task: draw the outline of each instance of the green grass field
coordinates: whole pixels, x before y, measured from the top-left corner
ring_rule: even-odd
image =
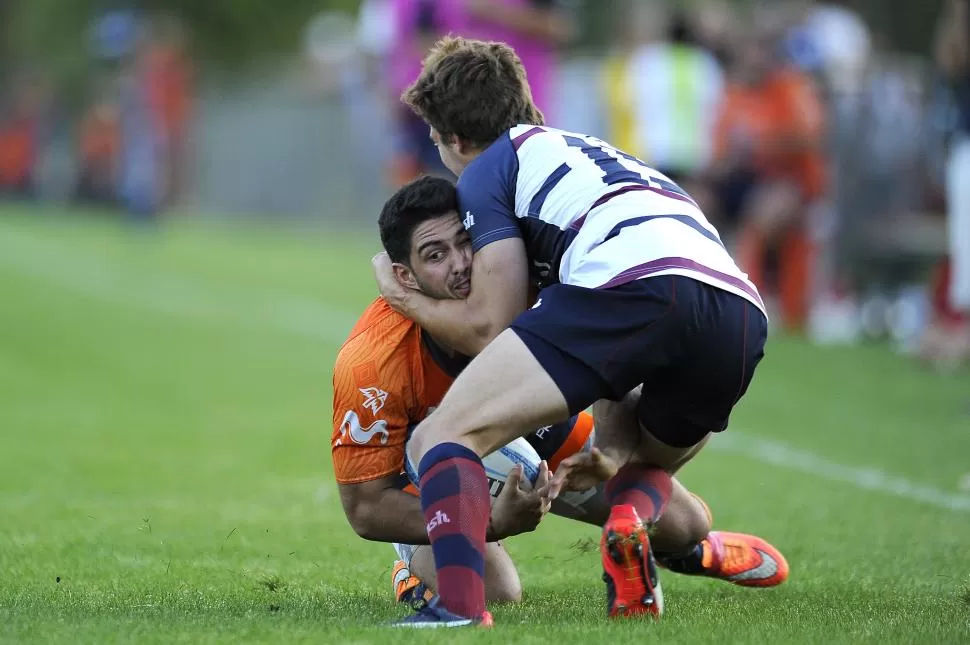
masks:
[[[391,643],[403,636],[378,626],[404,613],[390,596],[391,548],[357,539],[342,516],[329,465],[330,388],[332,357],[356,316],[375,294],[368,261],[377,248],[375,235],[217,228],[181,221],[153,233],[125,231],[109,220],[0,210],[0,638],[11,642],[132,643],[217,642]],[[758,591],[666,574],[667,613],[661,623],[607,623],[597,554],[581,548],[597,531],[550,517],[535,533],[508,541],[527,592],[521,606],[495,608],[496,629],[417,635],[422,641],[494,643],[781,643],[970,643],[970,492],[959,488],[970,467],[970,375],[934,375],[882,348],[823,349],[775,337],[754,386],[736,414],[732,429],[683,472],[683,481],[710,503],[718,527],[759,533],[781,547],[791,563],[791,581],[776,590]]]

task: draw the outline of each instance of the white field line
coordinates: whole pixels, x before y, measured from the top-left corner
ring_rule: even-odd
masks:
[[[335,309],[321,302],[289,295],[237,290],[227,300],[225,291],[203,288],[173,274],[155,271],[139,278],[119,274],[117,268],[90,256],[68,255],[44,241],[28,236],[4,232],[0,237],[0,264],[26,276],[38,279],[87,297],[91,297],[116,305],[202,321],[246,321],[302,337],[329,342],[342,342],[355,319],[353,314]],[[949,492],[876,469],[844,465],[779,442],[754,437],[733,429],[714,438],[708,446],[714,451],[737,454],[762,463],[848,485],[860,489],[893,496],[956,512],[970,513],[970,496]]]
[[[949,492],[876,469],[844,465],[826,459],[810,452],[795,448],[780,442],[759,438],[731,429],[713,439],[707,446],[716,451],[740,455],[759,462],[845,484],[864,490],[885,494],[956,512],[970,513],[970,496]]]

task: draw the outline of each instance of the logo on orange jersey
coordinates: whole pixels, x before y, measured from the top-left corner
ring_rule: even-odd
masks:
[[[376,416],[377,414],[385,405],[388,393],[375,387],[359,388],[359,390],[365,398],[363,405],[367,409],[371,410],[372,414]]]
[[[389,438],[389,432],[387,429],[387,422],[383,420],[377,420],[369,426],[363,428],[357,414],[353,411],[348,411],[343,420],[341,426],[341,438],[337,440],[336,445],[341,445],[345,437],[349,436],[354,443],[362,445],[369,443],[374,436],[380,434],[380,444],[386,444]]]

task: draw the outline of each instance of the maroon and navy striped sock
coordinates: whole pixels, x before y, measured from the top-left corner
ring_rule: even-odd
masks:
[[[633,506],[642,520],[649,525],[654,524],[662,514],[672,493],[672,478],[664,469],[637,464],[628,464],[620,469],[607,483],[605,491],[607,501],[612,506],[628,504]]]
[[[443,605],[448,611],[467,618],[479,618],[485,611],[484,563],[486,530],[490,515],[490,499],[487,479],[481,460],[474,452],[456,443],[445,443],[434,447],[422,458],[419,467],[421,501],[437,571],[437,591]]]

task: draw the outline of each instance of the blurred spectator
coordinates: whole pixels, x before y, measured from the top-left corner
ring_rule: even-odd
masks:
[[[826,185],[826,164],[823,152],[823,108],[809,79],[797,71],[776,64],[773,41],[760,34],[745,40],[730,68],[725,94],[715,129],[715,158],[711,175],[722,211],[712,213],[729,231],[736,228],[737,256],[740,264],[756,283],[770,293],[775,290],[780,297],[782,321],[789,329],[800,329],[807,319],[814,252],[806,224],[813,206],[823,195]],[[768,253],[773,252],[778,260],[776,289],[772,290],[766,285]]]
[[[149,42],[143,41],[125,62],[121,73],[119,107],[120,128],[119,193],[120,200],[129,213],[137,219],[149,219],[154,217],[163,205],[165,193],[164,149],[165,141],[160,115],[153,106],[149,72],[151,64]]]
[[[331,127],[348,127],[358,143],[348,154],[348,161],[353,161],[353,176],[354,190],[364,193],[374,191],[374,169],[388,163],[394,148],[391,140],[394,129],[390,126],[393,102],[389,100],[387,70],[395,40],[394,0],[365,0],[361,4],[355,25],[351,18],[340,12],[322,12],[308,26],[308,49],[315,68],[315,84],[325,90],[337,83],[347,126],[335,125]]]
[[[696,24],[697,36],[701,45],[713,54],[723,67],[729,62],[731,53],[739,30],[739,14],[733,6],[724,0],[706,0],[697,4],[693,14]]]
[[[429,137],[427,126],[398,101],[401,93],[419,75],[423,58],[436,40],[449,33],[477,39],[503,41],[515,48],[525,67],[536,104],[547,112],[552,109],[552,89],[555,79],[556,47],[569,39],[572,34],[571,23],[553,0],[451,0],[447,2],[432,0],[394,0],[393,12],[395,45],[389,62],[390,92],[397,128],[397,149],[393,166],[393,176],[395,184],[401,184],[422,173],[447,174]]]
[[[701,46],[692,22],[686,13],[678,11],[649,27],[639,29],[638,43],[629,54],[611,62],[607,72],[609,101],[615,144],[643,159],[694,194],[688,181],[709,165],[714,124],[724,87],[723,73],[715,57]],[[667,33],[654,37],[657,23]],[[653,11],[650,18],[660,18]]]
[[[34,138],[30,120],[22,116],[16,115],[3,119],[0,123],[0,195],[18,197],[25,197],[29,195],[31,187],[31,173],[34,161]]]
[[[806,70],[820,72],[828,87],[845,90],[855,87],[866,67],[870,53],[871,39],[869,29],[865,22],[849,5],[849,0],[830,0],[821,2],[813,2],[806,12],[804,22],[789,33],[789,50],[795,61],[802,64]]]
[[[103,60],[119,60],[130,53],[136,46],[140,27],[138,17],[132,10],[121,10],[107,11],[97,16],[90,24],[88,29],[89,45],[90,52],[97,58]]]
[[[925,69],[921,62],[893,53],[881,32],[875,32],[870,60],[856,92],[843,96],[831,120],[833,177],[829,192],[838,219],[834,239],[826,241],[833,256],[835,271],[828,296],[852,301],[860,307],[861,330],[868,337],[882,338],[890,333],[904,352],[916,349],[919,337],[925,327],[929,304],[924,282],[926,271],[943,253],[942,220],[933,210],[939,208],[933,168],[939,163],[933,123],[934,112],[926,106],[923,78]]]
[[[443,165],[424,122],[400,102],[400,96],[409,84],[419,75],[423,58],[436,40],[461,25],[459,2],[440,3],[433,0],[393,0],[394,39],[389,60],[389,100],[392,106],[391,112],[395,126],[395,147],[391,170],[392,185],[401,185],[422,174],[449,174]]]
[[[838,245],[841,265],[853,265],[851,282],[863,290],[879,280],[878,271],[886,267],[877,266],[871,253],[886,254],[875,237],[893,234],[891,225],[899,217],[916,213],[924,208],[928,184],[927,164],[928,124],[918,81],[914,76],[919,71],[886,50],[879,47],[872,56],[864,81],[848,100],[841,102],[832,119],[833,141],[832,150],[836,170],[832,188],[840,215]]]
[[[937,64],[952,88],[957,111],[957,125],[951,141],[946,170],[946,183],[950,261],[948,275],[941,281],[947,288],[952,315],[945,317],[928,335],[926,353],[931,357],[959,360],[970,356],[970,324],[967,317],[970,312],[970,8],[968,0],[947,0],[940,18],[935,45],[935,56]]]
[[[185,47],[185,34],[180,24],[172,17],[162,16],[154,18],[150,25],[149,39],[143,52],[143,71],[148,94],[147,100],[154,115],[153,121],[159,129],[160,149],[165,154],[161,162],[162,204],[168,206],[178,201],[182,194],[187,150],[188,124],[190,115],[191,67]]]
[[[105,206],[117,204],[117,184],[120,141],[118,106],[115,97],[105,92],[88,110],[80,126],[77,198],[83,202]]]
[[[553,93],[557,71],[557,48],[569,42],[574,34],[573,26],[566,13],[556,0],[453,0],[455,4],[463,3],[468,16],[463,35],[483,40],[505,42],[514,48],[525,67],[535,104],[544,112],[547,122],[555,124]]]
[[[39,145],[39,133],[42,107],[41,102],[40,87],[33,79],[23,78],[13,86],[7,109],[0,108],[0,195],[5,195],[23,198],[31,195],[33,188],[33,173]]]

